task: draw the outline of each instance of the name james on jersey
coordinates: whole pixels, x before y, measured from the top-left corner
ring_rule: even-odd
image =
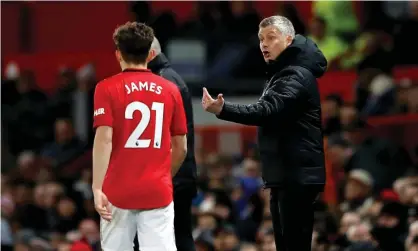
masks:
[[[138,83],[132,82],[131,82],[130,86],[129,84],[125,84],[125,88],[128,95],[136,91],[148,91],[153,92],[158,95],[161,94],[163,88],[160,86],[152,82],[149,83],[145,81],[146,82],[143,82],[139,81]]]

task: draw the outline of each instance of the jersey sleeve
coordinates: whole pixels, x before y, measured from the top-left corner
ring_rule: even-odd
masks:
[[[113,118],[110,98],[109,94],[104,84],[100,83],[96,86],[94,97],[94,106],[93,123],[93,127],[96,128],[100,126],[112,126],[113,122]]]
[[[182,98],[179,90],[176,89],[174,94],[175,104],[174,106],[172,119],[170,128],[171,136],[182,135],[188,134],[187,133],[187,122],[184,109],[183,104]]]

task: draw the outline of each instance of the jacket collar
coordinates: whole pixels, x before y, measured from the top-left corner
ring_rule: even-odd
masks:
[[[148,63],[148,67],[152,72],[157,74],[159,73],[161,69],[167,68],[171,65],[170,64],[166,56],[162,53],[161,53],[158,55],[152,60]]]
[[[297,53],[300,49],[291,45],[289,47],[284,50],[278,58],[274,60],[270,60],[267,64],[267,69],[266,73],[268,77],[271,77],[282,70],[287,66],[289,66],[289,64],[291,56],[297,54]]]

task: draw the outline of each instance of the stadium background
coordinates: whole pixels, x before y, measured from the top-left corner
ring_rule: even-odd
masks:
[[[199,193],[194,202],[195,225],[193,233],[199,250],[258,250],[275,251],[268,208],[268,192],[261,189],[254,128],[223,122],[203,112],[200,105],[201,87],[206,86],[211,93],[223,92],[228,100],[244,103],[255,101],[263,86],[264,64],[258,51],[257,26],[261,18],[275,14],[286,15],[294,24],[297,32],[311,36],[325,53],[330,63],[329,71],[319,82],[323,105],[323,115],[327,163],[327,187],[317,208],[313,246],[315,251],[334,250],[418,250],[418,178],[417,174],[418,76],[418,4],[414,2],[261,2],[27,2],[1,2],[2,117],[1,238],[2,249],[27,250],[98,250],[99,232],[90,189],[91,175],[91,98],[97,81],[118,72],[111,35],[116,26],[130,20],[145,21],[153,27],[175,69],[185,78],[194,96],[194,114],[196,126],[196,154],[199,171]]]

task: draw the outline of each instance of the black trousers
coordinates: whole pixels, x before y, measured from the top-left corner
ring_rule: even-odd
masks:
[[[174,196],[174,208],[175,214],[174,223],[177,251],[196,251],[194,242],[192,234],[192,215],[191,208],[193,199],[196,195],[196,187],[191,185],[175,191]],[[138,244],[137,235],[134,241],[134,250],[136,251],[140,250]]]
[[[288,187],[284,189],[272,188],[271,189],[270,207],[273,223],[276,247],[277,251],[311,251],[311,245],[313,228],[314,214],[314,203],[316,200],[323,187],[322,185],[306,185],[302,186]]]
[[[179,189],[175,191],[174,198],[174,206],[175,214],[174,223],[177,251],[196,251],[194,240],[192,234],[192,214],[191,210],[193,198],[197,195],[196,186],[192,185],[194,186],[186,187],[183,189]]]

